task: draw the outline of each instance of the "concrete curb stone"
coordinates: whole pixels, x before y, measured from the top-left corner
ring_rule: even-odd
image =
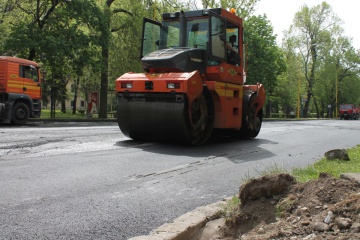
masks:
[[[147,235],[130,238],[129,240],[188,240],[192,237],[196,235],[198,231],[206,225],[206,223],[216,218],[227,203],[227,199],[223,199],[225,200],[204,206],[199,207],[194,210],[183,215],[177,218],[170,223],[166,223],[162,225],[156,229],[152,231]]]
[[[340,178],[350,180],[354,179],[352,180],[354,180],[358,183],[360,184],[360,173],[342,173],[341,175],[340,173]]]

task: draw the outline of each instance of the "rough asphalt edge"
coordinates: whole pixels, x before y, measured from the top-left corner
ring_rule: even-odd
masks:
[[[231,198],[227,198],[222,201],[204,206],[196,208],[196,209],[181,216],[175,219],[173,222],[164,224],[158,228],[152,231],[147,235],[130,238],[129,240],[187,240],[196,235],[198,231],[202,229],[206,224],[206,223],[219,217],[219,213],[223,210],[227,202]],[[351,180],[356,180],[360,185],[360,173],[344,173],[340,175],[340,178]]]

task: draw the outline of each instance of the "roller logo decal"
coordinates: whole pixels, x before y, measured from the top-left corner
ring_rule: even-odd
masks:
[[[148,77],[158,77],[162,74],[147,74]]]
[[[10,78],[16,78],[19,77],[15,74],[10,74]]]
[[[238,73],[232,68],[231,67],[228,71],[228,73],[232,76],[234,76]]]

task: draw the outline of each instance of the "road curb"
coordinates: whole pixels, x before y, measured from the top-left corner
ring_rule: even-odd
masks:
[[[360,173],[342,173],[341,175],[340,173],[340,178],[349,180],[353,180],[357,182],[359,185],[360,183]]]
[[[150,232],[149,235],[145,235],[131,238],[128,240],[188,240],[197,234],[199,230],[203,228],[206,224],[206,223],[219,217],[221,212],[224,208],[227,202],[227,199],[223,199],[225,200],[204,206],[199,207],[194,210],[183,215],[177,218],[170,223],[166,223],[162,225],[156,229]]]

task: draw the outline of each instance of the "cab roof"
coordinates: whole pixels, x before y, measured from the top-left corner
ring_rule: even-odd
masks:
[[[4,60],[14,62],[21,63],[27,65],[32,65],[36,67],[39,67],[39,64],[33,61],[32,61],[25,59],[15,57],[7,56],[0,56],[0,60]]]

